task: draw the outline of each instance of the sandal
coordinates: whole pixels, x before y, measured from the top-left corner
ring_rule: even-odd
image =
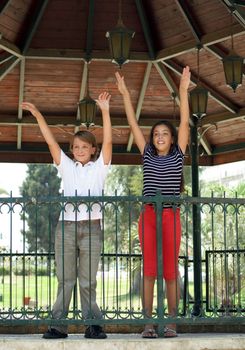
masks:
[[[156,332],[154,328],[148,328],[150,329],[146,329],[142,332],[141,336],[142,334],[142,338],[158,338],[158,334]]]
[[[178,336],[175,329],[169,328],[170,327],[165,327],[164,332],[164,338],[171,338],[176,337]]]

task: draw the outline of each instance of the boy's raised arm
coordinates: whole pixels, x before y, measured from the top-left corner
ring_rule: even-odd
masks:
[[[45,119],[38,109],[36,107],[34,104],[27,102],[23,102],[22,104],[22,108],[31,112],[31,114],[35,117],[37,121],[42,134],[45,140],[48,145],[51,155],[56,165],[60,165],[61,155],[61,151],[60,147],[54,137]]]
[[[106,165],[110,163],[112,158],[112,132],[110,116],[109,109],[109,104],[111,96],[108,92],[104,92],[102,93],[101,93],[96,101],[101,110],[102,114],[103,126],[103,134],[102,151],[104,163]]]

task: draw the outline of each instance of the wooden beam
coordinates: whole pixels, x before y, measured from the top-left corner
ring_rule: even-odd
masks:
[[[234,114],[229,112],[225,112],[213,114],[206,116],[202,119],[202,126],[207,126],[211,124],[220,124],[229,121],[233,121],[241,119],[245,119],[245,108],[243,108],[236,114]],[[50,127],[77,127],[77,120],[75,115],[65,116],[60,115],[55,116],[51,115],[45,115],[45,119]],[[6,115],[0,115],[0,125],[7,126],[16,126],[21,124],[23,126],[37,126],[36,119],[28,115],[24,115],[20,121],[15,115]],[[161,117],[152,117],[149,115],[146,117],[142,115],[138,122],[141,128],[151,128],[153,124],[163,119]],[[112,126],[120,128],[129,128],[127,121],[124,115],[118,115],[112,117]],[[100,115],[95,118],[95,126],[101,127],[102,123],[102,119]],[[179,123],[178,119],[175,121],[164,117],[165,121],[167,119],[177,127],[178,127]]]
[[[227,153],[218,154],[214,156],[213,157],[213,165],[218,165],[228,163],[236,162],[240,161],[245,160],[245,150],[238,150],[236,151],[235,151]]]
[[[242,12],[238,5],[239,4],[235,4],[234,1],[230,0],[221,0],[223,3],[227,8],[230,13],[231,13],[231,8],[232,10],[233,18],[234,16],[245,29],[245,16],[243,10]]]
[[[183,54],[196,49],[197,43],[198,42],[195,39],[170,47],[160,50],[157,54],[156,60],[154,61],[158,62],[172,58]],[[224,41],[229,38],[230,38],[230,28],[224,28],[224,29],[217,31],[213,33],[210,33],[203,35],[200,41],[202,46],[206,47],[207,46]],[[241,25],[237,23],[233,27],[233,32],[234,36],[238,35],[242,35],[245,34],[245,30],[241,26]]]
[[[143,82],[142,84],[138,102],[137,105],[136,112],[135,114],[136,120],[139,120],[142,107],[145,95],[146,90],[148,83],[151,71],[152,65],[152,63],[148,63],[145,72]],[[130,151],[132,146],[133,140],[133,133],[131,132],[129,136],[127,147],[127,151]]]
[[[245,118],[245,108],[241,108],[236,114],[229,112],[223,112],[209,115],[205,116],[202,120],[202,125],[205,126],[211,124],[220,124],[229,121],[233,121]]]
[[[83,71],[81,83],[80,89],[79,100],[82,100],[84,98],[86,89],[87,82],[88,70],[88,65],[84,63],[83,67]],[[78,123],[80,120],[80,116],[79,105],[77,108],[77,112],[76,119]],[[79,132],[79,126],[76,125],[74,131],[75,134],[78,130]]]
[[[2,37],[1,32],[0,34],[0,48],[8,52],[17,57],[22,58],[22,55],[19,48],[15,45]]]
[[[196,41],[196,42],[200,42],[202,35],[202,33],[198,25],[197,24],[197,20],[194,16],[189,7],[188,2],[187,2],[184,0],[175,0],[179,8],[181,13],[189,27]]]
[[[2,14],[8,6],[10,4],[11,0],[1,0],[0,7],[0,14]]]
[[[239,108],[230,101],[222,96],[215,90],[206,83],[201,80],[199,80],[199,85],[207,89],[209,93],[209,95],[221,105],[229,111],[235,114],[239,111]],[[164,64],[175,72],[176,74],[181,75],[182,73],[183,68],[172,60],[166,60],[168,61],[163,61],[163,65]],[[191,77],[191,81],[195,84],[197,84],[198,80],[198,79],[192,72]]]
[[[155,59],[156,55],[156,54],[153,42],[152,35],[149,22],[145,12],[144,6],[142,2],[142,0],[135,0],[136,5],[137,9],[140,19],[141,23],[148,49],[150,59],[153,60]]]
[[[177,88],[176,84],[169,73],[166,67],[162,63],[161,65],[158,63],[154,63],[154,65],[158,72],[160,76],[164,82],[168,89],[170,93],[170,95],[174,93],[176,97],[176,101],[179,106],[180,103],[178,87]]]
[[[21,121],[22,119],[23,114],[23,110],[21,106],[22,102],[23,102],[24,90],[25,69],[25,59],[24,57],[21,61],[20,68],[20,75],[19,90],[19,94],[18,113],[18,121]],[[21,149],[22,135],[22,125],[20,124],[18,124],[17,129],[17,149]]]
[[[13,145],[6,145],[4,146],[0,145],[0,162],[25,163],[52,163],[52,158],[48,149],[46,145],[40,148],[36,147],[25,147],[21,151],[14,148]],[[142,165],[142,157],[139,153],[122,151],[120,146],[113,146],[112,164],[131,165]],[[203,155],[205,156],[200,157],[199,164],[204,166],[209,166],[213,164],[212,157],[207,156]],[[184,165],[191,165],[191,156],[186,156]],[[70,145],[61,145],[61,148],[67,153]]]
[[[90,61],[92,57],[91,56],[93,44],[93,40],[94,22],[94,0],[90,0],[89,3],[89,9],[88,18],[87,31],[86,50],[86,61]]]
[[[36,49],[30,48],[26,53],[25,57],[31,59],[43,59],[66,60],[73,60],[78,61],[82,60],[86,61],[86,52],[83,50],[72,50],[66,49],[62,50],[56,49]],[[100,61],[111,62],[111,57],[109,51],[97,50],[93,50],[93,54],[92,61]],[[151,61],[147,52],[136,52],[132,51],[130,54],[130,62],[147,62]]]
[[[32,8],[32,12],[29,17],[30,17],[30,24],[25,29],[25,35],[26,35],[21,45],[20,46],[22,50],[23,55],[25,55],[29,47],[33,37],[41,20],[49,0],[39,0],[34,2],[36,6],[34,10]]]
[[[243,151],[245,155],[245,142],[239,142],[241,143],[236,143],[230,144],[219,146],[213,147],[213,153],[214,155],[222,153],[226,153],[231,152],[243,150]]]
[[[1,68],[0,69],[0,81],[3,80],[6,75],[17,65],[20,60],[20,58],[13,56],[6,62],[5,62],[4,66]]]

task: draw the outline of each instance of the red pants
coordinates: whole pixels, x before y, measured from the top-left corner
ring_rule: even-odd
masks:
[[[177,278],[178,274],[178,259],[180,246],[181,236],[180,208],[174,211],[172,208],[164,208],[162,214],[162,245],[163,277],[167,280],[172,280]],[[140,215],[139,224],[139,235],[141,247],[143,253],[144,265],[144,276],[157,276],[157,260],[156,215],[153,205],[145,205],[144,210]]]

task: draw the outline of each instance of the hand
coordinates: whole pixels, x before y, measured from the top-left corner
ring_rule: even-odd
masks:
[[[122,76],[117,72],[115,74],[117,82],[118,89],[121,94],[123,95],[129,92],[128,91],[128,90],[124,80],[124,77]]]
[[[190,77],[191,75],[189,66],[186,66],[183,70],[183,71],[181,76],[180,85],[179,89],[188,90],[188,89],[190,82]]]
[[[101,93],[96,101],[97,105],[100,107],[101,111],[109,111],[109,103],[111,96],[109,93],[105,92],[104,92],[102,93]]]
[[[21,105],[24,110],[26,110],[30,111],[33,116],[37,118],[40,114],[39,110],[38,110],[34,104],[27,102],[23,102]]]

